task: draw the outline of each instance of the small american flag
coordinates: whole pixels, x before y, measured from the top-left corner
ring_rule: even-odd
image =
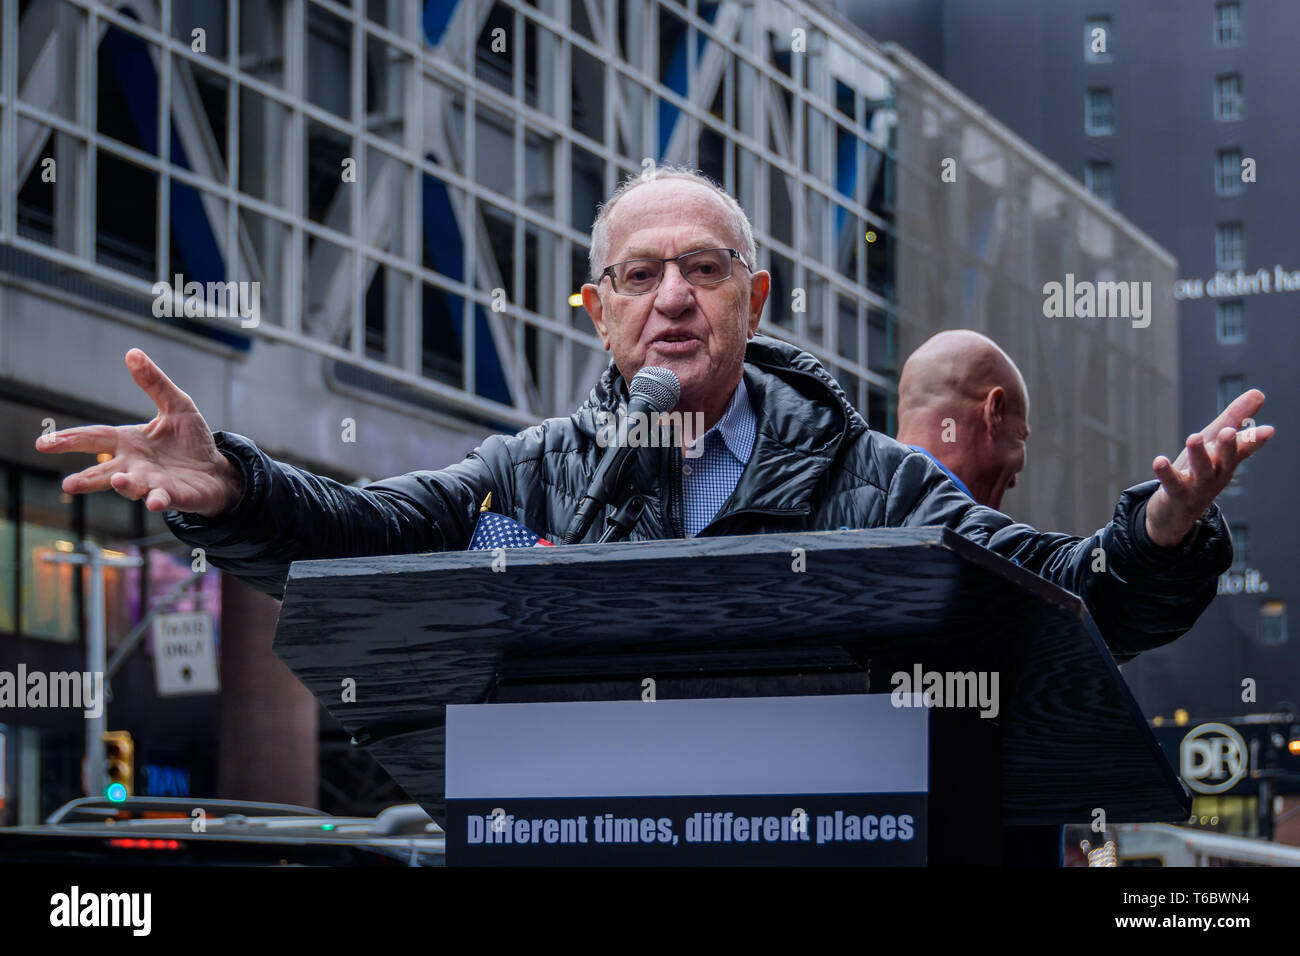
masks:
[[[481,507],[479,516],[467,550],[492,550],[498,548],[524,548],[540,546],[551,547],[553,543],[533,533],[517,522],[503,515],[490,512],[491,495],[490,492]]]

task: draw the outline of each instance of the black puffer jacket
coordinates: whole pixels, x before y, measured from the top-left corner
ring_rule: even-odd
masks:
[[[1121,661],[1184,634],[1214,597],[1217,576],[1231,564],[1231,544],[1218,508],[1213,506],[1181,546],[1156,547],[1145,534],[1145,502],[1158,486],[1153,480],[1123,492],[1111,522],[1088,539],[1037,530],[969,500],[928,457],[870,429],[820,362],[808,353],[761,334],[747,344],[744,375],[759,423],[751,458],[734,493],[702,535],[719,535],[894,526],[943,525],[1083,597],[1116,658]],[[204,548],[211,564],[274,596],[281,596],[289,565],[294,560],[465,549],[481,502],[491,491],[494,509],[558,543],[604,451],[596,441],[599,411],[626,401],[626,385],[611,361],[585,404],[569,417],[546,420],[513,436],[492,436],[463,461],[439,471],[420,471],[354,488],[271,459],[241,435],[216,432],[217,445],[243,467],[246,491],[235,509],[215,520],[177,511],[165,514],[170,529],[185,543]],[[631,540],[683,537],[680,451],[642,448],[631,472],[650,502],[630,535]],[[1106,572],[1092,572],[1095,547],[1106,549]],[[596,541],[606,524],[597,519],[585,540]]]

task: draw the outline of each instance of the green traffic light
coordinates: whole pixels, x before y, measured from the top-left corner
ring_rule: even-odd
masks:
[[[115,782],[108,785],[105,791],[105,796],[109,801],[117,803],[125,802],[127,795],[126,787],[121,783]]]
[[[335,829],[335,825],[331,823],[327,824],[322,824],[321,827],[322,830],[331,830]]]

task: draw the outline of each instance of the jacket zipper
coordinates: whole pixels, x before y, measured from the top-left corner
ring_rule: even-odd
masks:
[[[667,452],[671,461],[670,488],[669,503],[670,517],[677,538],[684,538],[683,495],[681,481],[681,451],[670,442]]]

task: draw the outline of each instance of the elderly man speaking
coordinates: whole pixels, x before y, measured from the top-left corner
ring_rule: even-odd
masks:
[[[492,436],[463,461],[438,471],[420,471],[354,488],[271,459],[244,436],[209,429],[195,405],[143,352],[133,349],[125,357],[132,376],[157,404],[158,415],[146,425],[73,427],[41,438],[36,447],[43,452],[107,453],[111,457],[63,480],[69,494],[112,489],[164,516],[178,539],[205,549],[211,563],[271,595],[281,595],[291,561],[465,549],[489,492],[494,509],[553,542],[561,540],[606,451],[597,434],[602,421],[628,399],[628,384],[641,368],[661,365],[680,381],[679,412],[703,416],[703,446],[639,448],[633,474],[646,505],[628,534],[630,540],[891,526],[944,525],[1083,597],[1116,657],[1122,660],[1180,636],[1214,597],[1217,575],[1231,563],[1231,543],[1214,501],[1238,465],[1273,435],[1270,425],[1238,430],[1265,400],[1257,389],[1241,395],[1203,432],[1190,436],[1177,461],[1156,457],[1153,479],[1122,492],[1112,521],[1089,539],[1039,532],[963,495],[929,457],[870,429],[826,370],[809,353],[756,332],[771,284],[768,273],[757,270],[754,242],[746,213],[726,192],[693,171],[659,167],[622,184],[600,209],[592,229],[591,282],[582,287],[583,301],[612,360],[582,406],[567,418],[552,418],[512,436]],[[607,529],[613,507],[602,509],[580,540],[596,541]],[[1090,571],[1097,547],[1106,550],[1106,572]]]

